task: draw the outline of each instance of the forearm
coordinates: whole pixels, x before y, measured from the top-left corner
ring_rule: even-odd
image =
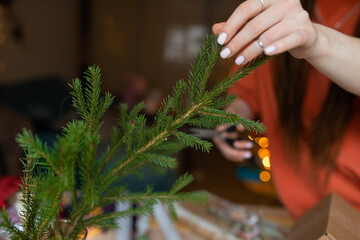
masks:
[[[356,95],[360,96],[360,39],[348,36],[332,29],[318,24],[313,24],[317,32],[317,40],[315,45],[312,50],[312,54],[305,58],[311,65],[321,72],[338,85],[344,89]]]

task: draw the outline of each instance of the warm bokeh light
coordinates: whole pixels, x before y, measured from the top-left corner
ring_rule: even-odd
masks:
[[[269,139],[265,137],[261,137],[258,141],[259,146],[263,148],[267,148],[269,145]]]
[[[266,157],[270,157],[270,151],[268,149],[264,148],[260,148],[258,151],[258,156],[262,159]]]
[[[258,143],[260,138],[261,137],[257,137],[254,139],[256,143]]]
[[[249,135],[248,134],[248,138],[253,141],[254,139]]]
[[[264,157],[262,161],[263,166],[267,169],[270,169],[271,165],[270,163],[270,159],[267,155],[267,157]]]
[[[267,171],[263,171],[259,174],[261,175],[259,176],[261,181],[263,182],[267,182],[270,181],[271,177],[271,174]]]

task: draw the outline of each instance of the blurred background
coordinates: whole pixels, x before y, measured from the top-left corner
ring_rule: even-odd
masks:
[[[88,65],[99,65],[102,73],[103,90],[109,91],[116,96],[116,102],[127,102],[130,107],[140,101],[146,101],[145,113],[150,117],[155,113],[163,98],[171,91],[177,80],[187,77],[189,64],[196,54],[206,34],[211,34],[211,25],[216,22],[225,21],[239,4],[239,0],[151,0],[108,0],[104,1],[96,0],[0,0],[0,176],[11,175],[21,175],[21,165],[19,159],[23,153],[14,140],[16,135],[25,127],[30,129],[46,141],[52,141],[65,122],[76,116],[71,106],[67,85],[73,78],[80,77]],[[259,144],[255,154],[265,166],[252,168],[225,161],[215,147],[209,154],[187,149],[179,153],[179,169],[161,178],[162,185],[157,188],[166,188],[178,174],[189,172],[196,178],[187,190],[205,189],[234,202],[275,205],[280,205],[271,181],[269,154],[266,150],[268,139],[259,137],[255,141]],[[233,63],[233,59],[219,61],[215,67],[210,84],[214,84],[225,76]],[[107,113],[102,135],[105,142],[109,137],[109,132],[116,119],[116,107]],[[149,173],[149,180],[157,179]],[[257,154],[261,148],[262,156]]]

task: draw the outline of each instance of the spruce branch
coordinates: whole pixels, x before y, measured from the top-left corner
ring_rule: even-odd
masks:
[[[107,149],[104,153],[99,162],[99,166],[96,167],[96,169],[98,169],[97,173],[98,175],[102,173],[106,167],[114,157],[116,153],[120,150],[124,143],[125,138],[126,136],[122,134],[118,128],[114,127],[112,131],[112,139],[111,143],[107,148]]]
[[[206,99],[211,99],[215,98],[232,86],[238,81],[242,78],[247,76],[249,74],[255,69],[266,62],[272,58],[274,57],[272,56],[268,56],[264,54],[262,54],[257,57],[251,61],[247,63],[241,67],[235,72],[231,75],[227,77],[222,81],[218,84],[206,94]]]
[[[261,123],[242,118],[235,114],[226,112],[222,109],[234,100],[234,96],[221,96],[230,86],[269,59],[264,55],[260,56],[220,82],[213,89],[207,89],[211,73],[222,47],[216,43],[214,37],[207,37],[195,60],[191,65],[187,80],[180,80],[175,86],[171,94],[163,100],[152,125],[148,124],[146,117],[142,112],[145,103],[139,103],[129,111],[127,104],[120,104],[117,123],[113,128],[110,142],[104,152],[99,154],[101,119],[113,102],[114,98],[110,93],[101,93],[100,68],[93,66],[86,71],[84,80],[74,79],[70,85],[74,106],[80,118],[67,124],[53,146],[49,147],[36,136],[26,129],[17,137],[17,141],[26,152],[26,158],[23,162],[25,169],[21,191],[24,210],[21,214],[23,229],[17,229],[3,210],[1,214],[0,228],[5,229],[12,239],[76,239],[85,228],[93,226],[114,227],[116,219],[136,214],[149,214],[159,201],[166,204],[173,217],[175,215],[174,201],[203,201],[207,196],[202,192],[185,192],[184,188],[194,179],[188,174],[180,176],[169,191],[159,192],[150,187],[141,192],[129,192],[125,187],[118,184],[126,175],[137,173],[140,167],[147,165],[173,169],[178,166],[173,154],[185,147],[191,147],[209,152],[212,147],[211,143],[181,131],[184,126],[190,125],[205,128],[212,128],[220,124],[241,124],[248,130],[262,133],[265,129]],[[105,204],[123,202],[138,204],[137,208],[124,211],[95,216],[91,215],[92,210]],[[60,202],[65,193],[70,193],[73,207],[64,227],[58,213],[61,208]],[[47,169],[44,173],[39,175],[34,169],[37,165]],[[82,194],[77,195],[78,189]]]
[[[54,172],[59,175],[62,175],[61,169],[58,168],[55,164],[55,160],[53,160],[51,155],[49,153],[47,145],[42,143],[42,142],[38,137],[33,135],[31,131],[26,129],[23,129],[22,135],[17,137],[17,141],[22,148],[34,157],[44,159]]]
[[[200,149],[204,152],[209,152],[212,146],[213,145],[209,142],[185,133],[178,131],[177,131],[173,133],[178,139],[180,141],[186,145],[186,146],[195,148],[196,150]]]
[[[22,220],[22,226],[24,230],[23,231],[25,236],[31,236],[31,230],[36,227],[35,226],[35,221],[39,204],[39,199],[38,199],[31,193],[31,189],[33,182],[30,175],[32,171],[35,166],[35,161],[31,156],[27,158],[27,162],[25,163],[24,176],[22,179],[23,185],[21,186],[21,190],[22,194],[20,198],[20,200],[22,203],[24,207],[24,212],[22,212],[20,216]]]
[[[58,209],[58,205],[60,204],[62,197],[62,193],[60,189],[59,189],[54,199],[53,198],[53,203],[52,203],[49,208],[51,210],[49,211],[44,212],[47,213],[43,218],[40,218],[39,225],[39,229],[37,230],[36,239],[40,239],[44,238],[44,236],[48,235],[47,229],[48,230],[51,223],[51,222],[55,216],[55,212],[56,213]]]
[[[204,43],[201,47],[197,56],[195,59],[193,64],[190,64],[191,68],[190,72],[189,73],[189,82],[188,80],[189,86],[189,93],[191,104],[196,101],[197,92],[197,88],[199,85],[199,81],[201,80],[201,76],[200,75],[205,71],[202,69],[206,68],[207,63],[206,58],[208,52],[210,51],[212,39],[208,37],[208,38],[205,39]]]

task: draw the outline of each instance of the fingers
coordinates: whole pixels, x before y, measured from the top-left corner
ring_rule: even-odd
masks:
[[[233,13],[226,22],[218,39],[218,43],[222,45],[229,42],[236,34],[240,28],[241,29],[249,20],[249,19],[253,18],[257,15],[263,10],[263,6],[262,5],[260,0],[249,0],[245,1],[237,7]],[[271,0],[266,0],[266,5],[269,5]],[[265,9],[267,7],[265,6],[264,6]]]
[[[235,148],[231,147],[231,146],[222,140],[218,138],[214,138],[213,140],[214,142],[217,146],[220,151],[224,156],[226,158],[229,160],[236,162],[240,162],[246,159],[251,157],[252,155],[251,151],[249,150],[252,146],[252,143],[249,141],[236,141],[233,146],[237,148]]]
[[[216,128],[217,133],[219,133],[221,137],[219,138],[223,138],[236,139],[239,137],[239,132],[243,132],[245,130],[243,126],[241,124],[236,127],[237,131],[227,131],[231,125],[221,125]]]
[[[280,39],[284,37],[291,32],[291,25],[287,22],[280,22],[269,29],[259,36],[258,40],[254,41],[246,48],[239,54],[235,61],[236,64],[239,65],[246,63],[252,60],[264,52],[268,55],[272,55],[280,53],[281,49],[280,50],[275,42],[279,41]],[[259,41],[262,43],[264,49],[261,48]],[[286,49],[282,51],[287,51]]]
[[[274,32],[278,29],[284,28],[287,26],[280,26],[286,24],[279,24],[279,26],[277,26],[273,29],[270,30],[272,31],[268,31],[264,37],[265,38],[269,39],[269,45],[268,43],[264,50],[265,54],[269,55],[273,55],[288,51],[298,46],[303,44],[305,37],[305,33],[301,30],[299,30],[294,32],[288,31],[282,33],[287,33],[286,35],[282,35],[275,37],[274,37],[276,33]]]
[[[237,65],[241,65],[245,63],[250,61],[261,54],[263,50],[262,49],[259,45],[259,41],[255,41],[240,54],[238,56],[235,60],[235,62]]]
[[[301,32],[294,32],[272,44],[271,49],[270,48],[266,50],[268,55],[272,54],[271,55],[287,51],[292,49],[302,44],[304,40],[304,35],[306,35],[301,33]],[[296,53],[292,53],[293,56],[297,58]],[[303,57],[305,56],[301,56],[301,58]],[[268,51],[272,50],[271,51],[271,52]]]
[[[236,149],[250,149],[255,145],[250,141],[242,140],[240,141],[235,141],[234,144],[233,148],[234,147]]]
[[[239,65],[246,63],[252,60],[263,52],[268,56],[279,54],[296,48],[302,45],[305,45],[306,41],[308,41],[316,35],[312,31],[315,29],[311,28],[304,28],[299,25],[297,19],[287,21],[283,21],[276,24],[259,36],[258,40],[253,42],[245,49],[239,54],[235,61],[236,64]],[[291,54],[296,58],[296,51],[292,51]],[[260,47],[259,41],[261,41],[264,49]]]
[[[246,25],[242,27],[241,31],[234,35],[232,39],[227,43],[226,47],[222,50],[221,55],[224,58],[230,57],[243,48],[255,39],[265,31],[271,27],[277,24],[281,19],[282,15],[275,12],[276,8],[274,9],[269,8],[268,10],[258,15],[245,24]],[[256,51],[257,55],[261,54],[262,50],[259,46],[254,44],[249,50]]]
[[[223,58],[228,58],[241,51],[234,62],[239,65],[249,62],[264,52],[266,55],[273,55],[288,51],[296,58],[302,58],[312,50],[316,37],[316,32],[314,28],[307,12],[303,9],[299,0],[248,0],[239,5],[239,6],[225,23],[220,23],[213,26],[213,32],[219,35],[218,40],[218,44],[226,44],[220,55]]]
[[[220,151],[224,156],[226,158],[229,160],[237,162],[251,157],[252,155],[251,151],[249,150],[253,147],[253,143],[250,141],[244,140],[240,140],[234,141],[233,146],[229,145],[223,138],[236,139],[239,137],[239,132],[244,131],[244,127],[240,124],[236,127],[238,131],[233,131],[229,132],[225,131],[229,128],[229,125],[222,125],[217,127],[216,130],[221,133],[221,137],[215,137],[214,136],[213,141],[217,146]]]

